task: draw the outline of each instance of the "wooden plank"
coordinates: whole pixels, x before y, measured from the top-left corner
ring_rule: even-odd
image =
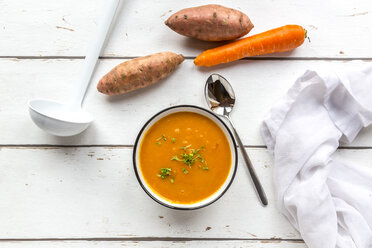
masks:
[[[151,87],[120,96],[109,97],[98,93],[95,87],[98,80],[114,66],[124,60],[118,59],[101,60],[98,65],[86,101],[86,109],[95,116],[96,120],[88,130],[79,136],[68,138],[59,138],[46,134],[35,126],[29,117],[26,103],[33,98],[51,98],[60,101],[67,101],[73,88],[82,60],[72,60],[68,59],[56,60],[34,60],[0,59],[0,131],[0,144],[49,144],[72,145],[97,145],[107,144],[132,145],[141,126],[153,115],[159,111],[170,106],[185,104],[190,104],[207,107],[203,96],[205,80],[212,73],[219,73],[227,78],[234,87],[237,98],[237,103],[232,115],[245,145],[264,145],[259,131],[261,122],[268,111],[286,92],[296,79],[308,69],[330,68],[341,65],[347,66],[351,62],[319,61],[290,61],[284,60],[272,61],[268,60],[246,61],[239,61],[226,66],[221,66],[209,69],[199,69],[194,66],[191,60],[186,60],[175,73],[165,80]],[[366,128],[351,146],[372,146],[372,128]]]
[[[132,148],[99,147],[77,148],[31,148],[13,147],[0,149],[0,199],[4,199],[0,203],[0,239],[75,238],[131,238],[146,237],[199,238],[288,239],[300,239],[299,235],[277,210],[272,177],[272,162],[266,149],[257,148],[248,150],[269,199],[269,205],[265,208],[260,205],[253,189],[246,169],[243,164],[239,164],[236,177],[230,189],[220,200],[208,207],[193,211],[183,211],[171,210],[156,203],[143,192],[135,178],[131,160]],[[371,171],[372,167],[371,157],[372,149],[348,149],[337,152],[337,157],[357,164]]]
[[[371,58],[372,50],[370,43],[372,39],[371,13],[372,2],[368,0],[326,2],[322,0],[306,1],[291,1],[251,0],[253,1],[233,0],[229,1],[217,0],[213,2],[241,10],[249,15],[255,26],[250,34],[254,34],[287,24],[299,24],[308,30],[311,42],[306,42],[302,47],[291,53],[279,54],[272,57],[343,58]],[[86,0],[80,1],[66,0],[62,2],[57,0],[29,1],[2,0],[0,4],[0,56],[83,56],[99,21],[104,0]],[[174,12],[182,8],[206,4],[201,0],[170,1],[172,0],[148,1],[122,1],[121,10],[103,53],[104,56],[136,56],[145,55],[165,50],[181,53],[187,56],[195,56],[205,49],[216,46],[216,44],[197,41],[180,36],[164,25],[164,21]]]
[[[54,149],[2,148],[0,152],[0,199],[7,199],[0,202],[0,238],[71,238],[104,237],[175,237],[198,238],[260,238],[264,239],[277,238],[300,238],[297,233],[276,209],[273,190],[270,159],[266,150],[262,149],[249,150],[268,196],[270,204],[265,208],[261,207],[252,188],[246,169],[241,164],[234,182],[229,190],[220,200],[208,207],[193,211],[183,211],[171,210],[156,203],[143,192],[136,179],[132,167],[132,148],[112,148],[92,147],[90,148],[62,148]]]
[[[66,248],[64,247],[73,248],[81,248],[90,247],[99,248],[103,247],[106,248],[139,247],[148,248],[159,247],[168,248],[166,247],[177,248],[198,247],[231,248],[238,248],[242,247],[251,248],[304,248],[308,247],[302,242],[286,241],[268,241],[264,240],[260,241],[242,241],[237,241],[16,241],[0,242],[0,247],[15,248]]]

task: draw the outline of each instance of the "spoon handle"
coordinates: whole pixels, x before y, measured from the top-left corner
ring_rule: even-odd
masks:
[[[120,0],[112,0],[104,2],[105,7],[102,16],[99,21],[97,29],[94,35],[90,41],[89,39],[89,46],[83,63],[83,67],[79,75],[76,84],[76,88],[72,100],[71,105],[81,107],[83,101],[88,87],[90,82],[91,77],[98,59],[107,34],[117,8],[119,4]]]
[[[229,117],[227,117],[230,123],[235,137],[239,147],[244,159],[250,174],[256,190],[261,202],[264,206],[268,205],[268,201],[266,195],[262,186],[256,174],[255,170],[251,161],[245,149],[244,148],[243,144],[235,128],[233,123]]]

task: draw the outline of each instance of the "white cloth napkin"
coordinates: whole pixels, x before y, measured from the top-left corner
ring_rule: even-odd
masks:
[[[272,108],[262,126],[262,135],[274,159],[274,179],[277,192],[278,204],[281,211],[301,234],[309,248],[363,248],[372,247],[372,173],[355,165],[348,165],[333,158],[333,154],[339,146],[339,141],[350,142],[355,138],[361,129],[372,123],[372,67],[367,67],[363,69],[357,64],[359,70],[350,70],[344,67],[331,73],[325,72],[306,71],[295,83],[284,98]]]

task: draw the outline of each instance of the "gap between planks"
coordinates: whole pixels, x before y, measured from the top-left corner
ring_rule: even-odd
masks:
[[[132,148],[135,146],[134,145],[108,144],[83,145],[65,145],[43,144],[0,144],[0,150],[1,148],[28,149],[47,149],[70,148],[86,148],[93,147],[112,148]],[[351,146],[343,147],[345,146],[341,146],[337,148],[339,149],[348,150],[368,150],[372,149],[372,146]],[[244,145],[245,148],[256,148],[267,149],[267,146],[261,145]]]
[[[185,238],[181,237],[175,238],[167,237],[161,238],[163,237],[151,237],[115,238],[102,238],[98,237],[94,238],[49,238],[21,239],[23,238],[15,239],[0,239],[0,242],[26,242],[33,241],[37,242],[44,241],[62,241],[60,242],[69,241],[151,241],[160,241],[177,242],[200,241],[252,241],[270,243],[286,242],[299,243],[304,243],[303,239],[282,239],[278,238],[264,239],[255,239],[233,238]]]
[[[367,57],[368,58],[352,57],[344,58],[322,57],[262,57],[258,56],[256,57],[248,57],[240,59],[242,60],[275,60],[298,61],[310,61],[314,60],[315,61],[346,61],[357,60],[368,61],[372,60],[372,56],[371,58]],[[86,57],[84,56],[0,56],[0,59],[29,59],[29,60],[33,59],[37,60],[50,59],[83,59]],[[100,56],[99,59],[131,59],[139,57],[140,56]],[[197,57],[189,56],[188,56],[183,57],[187,60],[193,60]]]

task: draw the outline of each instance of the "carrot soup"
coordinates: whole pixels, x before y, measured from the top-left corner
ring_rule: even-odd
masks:
[[[230,172],[232,164],[231,151],[228,140],[221,128],[213,121],[207,117],[197,113],[191,112],[178,112],[166,116],[159,120],[151,126],[145,134],[140,145],[139,156],[139,167],[146,184],[160,197],[170,202],[180,204],[191,204],[202,201],[218,191],[225,182]]]

